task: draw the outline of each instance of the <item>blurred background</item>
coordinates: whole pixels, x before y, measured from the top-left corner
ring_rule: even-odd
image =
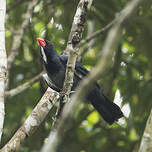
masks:
[[[149,0],[139,7],[138,11],[134,15],[125,25],[119,47],[117,52],[113,58],[113,65],[99,81],[100,86],[105,94],[122,108],[125,118],[110,126],[104,122],[97,112],[89,105],[81,105],[78,110],[74,123],[75,128],[71,129],[59,149],[60,152],[65,152],[69,151],[76,152],[132,152],[136,152],[138,148],[152,105],[151,90],[152,92],[152,27],[152,0]],[[7,84],[7,90],[11,90],[24,83],[29,81],[43,70],[42,61],[40,57],[39,48],[36,39],[38,37],[43,37],[51,41],[55,46],[59,53],[65,49],[77,5],[79,0],[32,0],[7,0],[6,25],[6,46],[7,54],[10,58],[9,67],[9,80]],[[6,111],[3,137],[2,138],[2,146],[8,141],[25,120],[44,93],[47,87],[41,78],[24,91],[14,96],[6,97],[5,111]],[[91,8],[88,14],[88,18],[83,35],[83,39],[93,34],[94,32],[103,28],[108,24],[112,22],[115,17],[120,15],[119,14],[129,0],[94,0]],[[109,29],[94,38],[90,41],[81,46],[79,59],[87,69],[91,70],[100,58],[103,52],[101,52],[107,33]],[[34,152],[39,150],[48,135],[51,128],[52,121],[56,108],[54,107],[45,120],[32,136],[27,139],[22,145],[20,152]],[[11,54],[15,55],[12,58]]]

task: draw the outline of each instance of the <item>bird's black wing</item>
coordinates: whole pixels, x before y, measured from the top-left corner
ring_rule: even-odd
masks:
[[[84,79],[82,78],[86,76],[90,73],[89,72],[80,62],[76,62],[75,69],[75,74],[77,74],[81,80],[82,79]]]
[[[81,80],[86,76],[88,75],[90,71],[85,68],[80,62],[76,62],[75,69],[75,73],[74,71],[75,76],[76,76]],[[62,55],[61,57],[60,55],[60,59],[62,63],[66,66],[68,58],[68,56],[66,56]],[[100,86],[96,83],[95,84],[100,90]]]
[[[48,76],[46,72],[45,75],[44,73],[42,77],[43,79],[49,87],[58,92],[60,92],[62,90],[56,86],[55,85]]]

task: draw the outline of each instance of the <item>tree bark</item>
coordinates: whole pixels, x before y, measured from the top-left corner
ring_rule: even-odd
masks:
[[[5,116],[4,105],[5,88],[5,84],[7,72],[7,59],[5,47],[5,20],[6,6],[6,2],[5,0],[1,0],[0,5],[0,142],[1,140],[2,133],[3,129],[4,117]]]
[[[67,68],[66,67],[65,79],[63,87],[63,91],[62,92],[64,96],[64,101],[62,102],[66,102],[68,100],[70,92],[71,92],[71,88],[73,84],[73,79],[75,67],[75,65],[78,53],[79,53],[79,44],[81,40],[84,29],[84,26],[86,21],[88,9],[91,6],[92,2],[93,1],[85,0],[80,0],[74,17],[72,26],[71,31],[69,35],[69,38],[66,49],[64,52],[65,55],[68,55]]]
[[[139,148],[139,152],[152,152],[152,109],[151,112],[147,121],[145,130],[144,131],[143,136],[141,140],[141,143]]]
[[[17,131],[7,144],[0,150],[0,152],[12,152],[18,151],[20,147],[22,142],[24,141],[26,137],[31,136],[33,132],[34,132],[44,119],[48,113],[54,105],[56,102],[59,96],[58,97],[58,93],[49,88],[47,90],[41,99],[31,113],[22,125]]]

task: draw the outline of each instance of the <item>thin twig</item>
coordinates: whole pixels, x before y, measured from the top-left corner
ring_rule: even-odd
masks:
[[[3,130],[4,116],[5,118],[4,102],[5,86],[6,77],[7,69],[7,59],[5,47],[5,20],[6,6],[6,2],[5,0],[1,0],[0,9],[0,140],[1,142],[1,138]]]
[[[22,125],[17,131],[7,144],[0,150],[0,152],[7,152],[18,151],[21,145],[21,144],[25,139],[27,137],[31,136],[39,126],[53,106],[56,102],[59,96],[58,93],[53,90],[49,88],[47,90],[41,99],[31,113]]]
[[[104,27],[96,31],[89,36],[85,39],[81,40],[80,44],[79,42],[79,47],[90,41],[95,38],[99,35],[105,32],[106,31],[115,23],[116,19],[113,20],[108,24]]]
[[[42,152],[47,152],[51,151],[52,152],[56,152],[59,144],[65,136],[66,134],[65,130],[69,129],[71,127],[72,123],[69,123],[72,121],[74,112],[89,90],[91,86],[95,81],[101,77],[103,73],[105,73],[107,69],[111,66],[112,61],[112,57],[115,50],[117,50],[117,48],[120,38],[122,30],[122,26],[124,23],[132,14],[137,8],[141,2],[144,2],[144,0],[133,0],[135,1],[130,1],[128,4],[121,13],[116,22],[112,28],[109,32],[102,51],[104,53],[103,54],[99,62],[98,63],[89,74],[81,83],[75,94],[72,97],[72,101],[66,104],[64,108],[61,116],[57,124],[58,124],[55,132],[50,132],[50,134],[47,143],[45,144],[44,145],[41,151]]]
[[[30,80],[27,82],[26,82],[23,84],[15,88],[8,91],[6,91],[5,96],[8,97],[12,97],[22,92],[28,88],[37,81],[41,78],[44,73],[45,72],[41,72],[41,73],[34,77]]]

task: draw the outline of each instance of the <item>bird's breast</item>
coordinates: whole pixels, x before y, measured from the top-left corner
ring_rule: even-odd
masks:
[[[58,88],[62,89],[63,87],[64,80],[65,76],[65,70],[61,70],[57,71],[51,70],[53,71],[49,72],[47,70],[48,75],[52,81]]]

